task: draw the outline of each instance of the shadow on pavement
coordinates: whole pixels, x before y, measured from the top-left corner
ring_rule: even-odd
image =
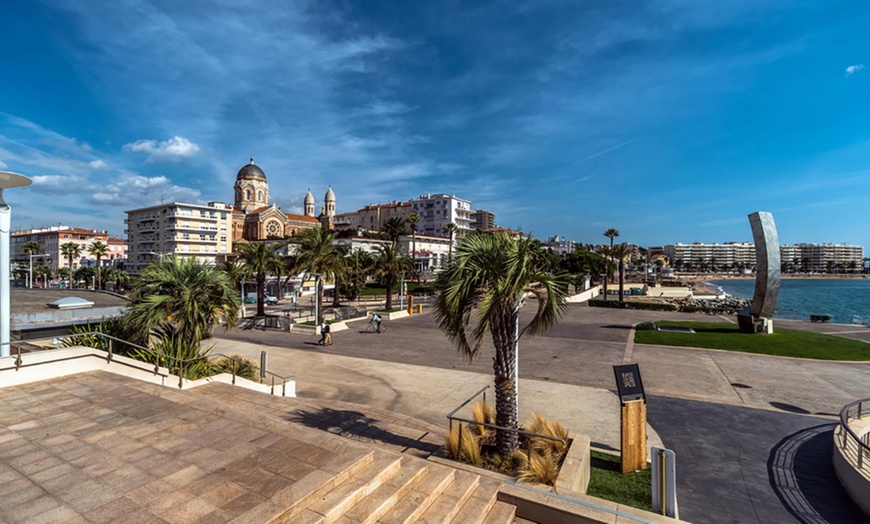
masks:
[[[298,410],[287,416],[285,420],[362,441],[373,440],[406,448],[420,451],[425,455],[431,455],[439,450],[440,446],[429,443],[422,440],[428,433],[421,434],[417,439],[395,433],[384,429],[378,426],[379,420],[371,418],[360,412],[348,410],[337,410],[329,408],[323,408],[315,410]]]
[[[841,486],[833,469],[832,461],[834,424],[824,424],[796,432],[780,441],[771,451],[767,465],[770,483],[774,491],[784,506],[799,522],[807,524],[834,523],[851,523],[866,522],[861,516],[861,511]]]
[[[773,407],[780,410],[792,413],[803,414],[810,414],[811,412],[801,407],[785,403],[772,401],[768,403]]]

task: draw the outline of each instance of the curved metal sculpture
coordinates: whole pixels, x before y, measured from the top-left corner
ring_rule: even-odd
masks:
[[[748,215],[754,238],[756,253],[756,281],[753,298],[750,307],[739,314],[738,319],[741,330],[748,332],[772,332],[772,319],[777,301],[781,278],[780,253],[777,233],[772,214],[768,212],[756,212]]]

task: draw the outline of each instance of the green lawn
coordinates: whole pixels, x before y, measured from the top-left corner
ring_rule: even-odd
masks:
[[[625,474],[621,473],[621,466],[620,457],[599,452],[591,451],[590,480],[587,491],[588,495],[612,501],[648,511],[652,511],[651,500],[651,473],[649,467],[645,470]]]
[[[695,330],[695,334],[645,330],[637,330],[635,337],[635,343],[673,346],[705,348],[771,355],[829,360],[863,361],[870,360],[870,344],[845,338],[797,330],[778,328],[774,323],[774,333],[769,335],[751,334],[742,333],[736,324],[708,322],[686,322],[660,321],[654,322],[658,327],[671,326],[689,327]]]
[[[386,286],[375,284],[367,284],[360,289],[360,295],[363,296],[386,295]],[[418,291],[418,290],[422,292],[429,291],[428,287],[419,285],[415,282],[406,282],[406,291],[410,294]],[[399,282],[394,283],[394,293],[399,292]]]

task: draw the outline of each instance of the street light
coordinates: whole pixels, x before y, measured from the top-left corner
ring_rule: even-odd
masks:
[[[11,208],[3,199],[3,190],[11,188],[24,187],[31,184],[32,180],[25,176],[9,172],[0,172],[0,357],[10,356],[10,319],[11,315],[10,304],[10,240],[11,218]]]

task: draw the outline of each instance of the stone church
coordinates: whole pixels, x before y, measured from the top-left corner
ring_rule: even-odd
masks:
[[[255,164],[252,156],[250,162],[239,170],[234,187],[234,201],[232,221],[233,241],[248,240],[262,240],[276,238],[286,238],[302,230],[320,227],[333,228],[336,204],[335,194],[330,186],[326,193],[320,215],[315,216],[315,199],[310,190],[304,198],[304,215],[285,213],[273,203],[269,202],[269,188],[266,176],[262,169]]]

